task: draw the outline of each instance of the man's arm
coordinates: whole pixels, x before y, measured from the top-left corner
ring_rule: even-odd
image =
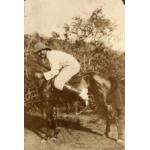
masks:
[[[60,66],[59,65],[58,59],[50,53],[48,53],[47,58],[48,59],[50,64],[51,70],[43,73],[44,76],[46,80],[50,80],[51,79],[59,73]]]
[[[51,79],[59,73],[59,71],[57,70],[50,70],[52,71],[42,72],[44,73],[37,72],[35,73],[35,77],[39,79],[45,78],[46,80],[50,80]]]
[[[53,70],[46,72],[43,73],[44,76],[46,80],[50,80],[51,79],[59,73],[59,70],[55,69],[55,71],[53,68]]]

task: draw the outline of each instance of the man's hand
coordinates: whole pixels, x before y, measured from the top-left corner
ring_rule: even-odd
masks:
[[[43,73],[36,72],[35,75],[36,78],[41,79],[44,77]]]

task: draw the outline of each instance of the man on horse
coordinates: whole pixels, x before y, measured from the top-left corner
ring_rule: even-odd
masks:
[[[45,44],[41,43],[37,43],[35,46],[35,48],[34,53],[38,55],[41,59],[47,59],[49,62],[51,70],[46,72],[40,73],[39,72],[35,73],[35,76],[39,79],[45,78],[48,81],[54,78],[54,87],[59,90],[69,90],[69,91],[77,93],[81,98],[87,102],[88,100],[88,93],[87,89],[83,89],[79,91],[79,90],[75,88],[68,84],[68,81],[75,75],[80,71],[80,65],[78,61],[71,55],[62,51],[51,49],[50,48],[45,46]]]

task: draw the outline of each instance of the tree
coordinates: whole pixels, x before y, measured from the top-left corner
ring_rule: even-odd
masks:
[[[68,41],[75,43],[77,53],[80,53],[81,56],[82,70],[87,70],[87,68],[91,67],[90,65],[92,61],[93,54],[93,48],[96,52],[97,50],[99,51],[105,49],[106,47],[105,43],[107,38],[107,43],[109,43],[109,39],[111,38],[111,34],[115,26],[116,25],[112,24],[110,20],[105,18],[102,12],[102,10],[101,8],[93,11],[91,15],[88,18],[74,17],[71,24],[65,24],[64,28],[65,30],[64,32],[65,40]]]
[[[69,26],[69,24],[66,24],[64,28],[65,28],[65,34],[67,34],[67,37],[72,41],[82,41],[86,42],[88,41],[97,42],[101,41],[100,42],[104,41],[105,38],[109,39],[109,37],[110,37],[114,27],[115,27],[110,21],[110,20],[105,18],[102,12],[102,9],[95,9],[97,10],[93,11],[89,18],[85,19],[80,17],[74,17],[72,22]]]
[[[52,37],[52,38],[56,39],[60,38],[60,36],[57,32],[53,32],[51,33]]]

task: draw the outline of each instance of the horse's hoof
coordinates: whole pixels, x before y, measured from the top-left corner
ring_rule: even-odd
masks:
[[[51,137],[50,140],[55,141],[58,139],[55,137]]]
[[[122,139],[117,139],[117,143],[120,144],[124,143],[124,140]]]
[[[47,143],[47,140],[46,139],[42,139],[41,142],[42,143]]]

